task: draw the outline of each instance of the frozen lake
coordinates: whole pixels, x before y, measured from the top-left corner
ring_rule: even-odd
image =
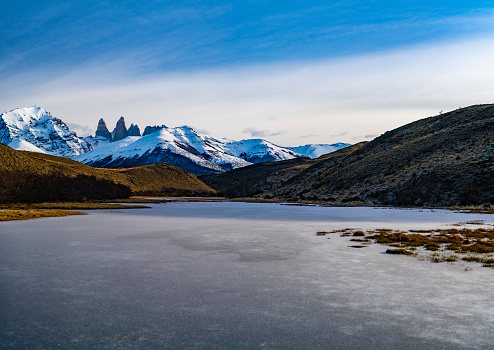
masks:
[[[87,348],[116,349],[138,348],[147,349],[492,349],[494,345],[494,270],[465,262],[436,264],[411,257],[384,254],[386,246],[374,245],[361,249],[353,249],[348,239],[337,234],[316,237],[316,231],[349,228],[399,228],[406,229],[443,228],[455,223],[482,220],[487,224],[494,224],[494,215],[461,214],[448,211],[310,207],[248,203],[207,203],[176,202],[154,205],[149,209],[114,211],[93,211],[90,215],[0,223],[0,349],[83,349]]]

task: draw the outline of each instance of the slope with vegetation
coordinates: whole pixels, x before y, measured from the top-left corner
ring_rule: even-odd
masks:
[[[150,165],[128,169],[102,169],[94,168],[66,158],[31,152],[13,150],[7,146],[0,144],[0,202],[36,202],[47,201],[124,198],[134,194],[172,195],[195,194],[212,194],[216,192],[200,181],[197,177],[178,168],[165,164]]]
[[[415,206],[494,205],[494,105],[476,105],[414,122],[388,132],[370,142],[358,144],[311,160],[307,159],[255,165],[217,175],[201,177],[204,181],[212,187],[232,197],[247,196],[257,194],[260,198],[340,204]]]
[[[205,175],[198,177],[208,185],[221,193],[228,198],[245,197],[256,195],[272,190],[285,183],[287,180],[308,168],[324,160],[334,158],[340,158],[362,147],[366,144],[363,142],[321,156],[317,159],[303,158],[298,158],[282,161],[261,163],[232,170],[221,174]]]
[[[487,205],[494,203],[494,105],[476,105],[417,121],[385,133],[367,144],[342,158],[328,158],[315,164],[291,178],[284,184],[263,195],[265,197],[277,197],[287,199],[343,203],[348,202],[405,206],[422,206]]]

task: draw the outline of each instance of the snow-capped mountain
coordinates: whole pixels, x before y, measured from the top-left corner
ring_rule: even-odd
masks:
[[[234,141],[228,141],[224,144],[224,148],[227,152],[245,160],[251,163],[256,163],[272,161],[276,161],[290,159],[303,156],[302,155],[287,148],[281,147],[262,139],[246,139],[248,140]]]
[[[317,158],[322,155],[330,153],[349,146],[351,145],[347,143],[336,143],[334,144],[308,144],[303,146],[293,147],[286,147],[289,149],[297,153],[309,158]]]
[[[22,150],[36,151],[70,158],[92,150],[92,146],[69,130],[68,126],[59,119],[52,116],[43,109],[37,106],[25,108],[21,108],[0,114],[0,142],[10,146],[15,149]]]
[[[258,139],[238,141],[219,139],[196,133],[193,129],[187,126],[172,128],[163,127],[157,131],[142,137],[130,136],[120,141],[109,143],[94,150],[74,158],[76,160],[92,166],[103,167],[127,167],[164,162],[181,167],[185,170],[197,174],[218,173],[259,162],[289,159],[302,156],[288,149],[277,146],[267,141]]]
[[[348,146],[345,144],[323,145],[309,145],[297,147],[281,147],[263,139],[250,139],[238,141],[226,139],[218,139],[198,133],[188,126],[172,128],[164,126],[147,126],[142,137],[137,125],[132,124],[128,131],[123,117],[120,118],[113,133],[109,132],[103,119],[99,121],[96,135],[82,138],[71,132],[66,124],[40,107],[34,106],[10,111],[0,115],[0,142],[8,145],[14,149],[32,151],[67,157],[92,166],[113,168],[120,167],[130,167],[165,162],[196,174],[218,173],[260,162],[285,160],[303,156],[314,157]]]

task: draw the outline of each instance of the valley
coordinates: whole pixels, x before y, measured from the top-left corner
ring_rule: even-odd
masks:
[[[494,348],[494,105],[494,1],[134,1],[62,1],[3,1],[0,34],[0,338],[0,350],[51,349],[88,350],[486,350]]]
[[[11,201],[9,192],[14,188],[24,188],[18,193],[19,201],[26,201],[26,196],[35,197],[40,201],[53,200],[71,200],[65,194],[71,192],[69,188],[85,188],[85,194],[72,192],[72,197],[78,200],[87,199],[127,197],[131,195],[176,196],[201,196],[222,195],[228,198],[254,198],[265,200],[332,205],[344,205],[424,207],[461,207],[472,206],[490,208],[494,203],[494,105],[476,105],[426,118],[387,132],[371,141],[349,145],[308,145],[302,148],[314,156],[333,147],[331,152],[315,158],[303,157],[294,151],[276,146],[266,141],[253,139],[241,141],[220,140],[196,133],[190,127],[170,128],[164,126],[148,127],[145,136],[131,136],[126,128],[124,118],[120,119],[113,133],[109,132],[104,121],[100,120],[96,138],[112,137],[90,151],[82,151],[77,147],[84,145],[90,148],[91,142],[75,142],[75,135],[63,144],[80,150],[80,154],[71,157],[57,157],[41,152],[17,151],[0,144],[2,160],[0,168],[3,179],[3,202]],[[29,117],[19,118],[32,124],[28,129],[19,121],[17,130],[27,130],[34,126],[50,124],[56,131],[65,124],[38,108],[2,114],[13,120],[13,115],[31,113]],[[65,183],[54,190],[46,191],[48,183]],[[132,125],[129,129],[133,135],[140,135],[138,125]],[[24,145],[29,138],[17,137],[17,145]],[[38,177],[39,181],[31,181],[33,173]],[[120,133],[115,141],[111,135]],[[202,174],[199,178],[189,172]]]

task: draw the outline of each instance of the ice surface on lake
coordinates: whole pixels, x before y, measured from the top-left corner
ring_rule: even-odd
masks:
[[[494,215],[461,214],[442,210],[406,210],[379,208],[333,208],[245,203],[173,203],[152,205],[152,209],[116,211],[91,211],[90,215],[19,222],[0,223],[0,343],[6,348],[84,348],[301,349],[489,349],[494,343],[494,270],[465,262],[435,264],[410,257],[383,254],[387,247],[376,245],[361,249],[350,248],[351,241],[336,234],[316,236],[316,231],[349,228],[391,228],[410,229],[443,228],[455,223],[482,220],[487,224],[494,224]]]

